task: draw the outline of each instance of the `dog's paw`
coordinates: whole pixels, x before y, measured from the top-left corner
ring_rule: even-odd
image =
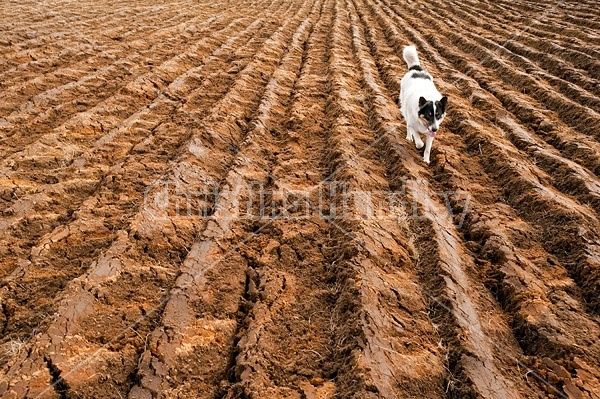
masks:
[[[430,164],[430,160],[429,157],[423,157],[423,161],[428,164]]]
[[[419,150],[420,150],[424,147],[424,143],[422,141],[420,142],[415,143],[416,148]]]
[[[412,135],[407,135],[406,138],[407,141],[412,142],[413,140]]]

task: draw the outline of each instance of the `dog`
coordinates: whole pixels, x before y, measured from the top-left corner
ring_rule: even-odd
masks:
[[[447,96],[442,96],[435,87],[432,76],[421,67],[415,46],[406,46],[403,51],[403,57],[408,67],[408,71],[401,80],[401,87],[399,99],[400,103],[400,110],[406,122],[407,128],[407,141],[414,141],[417,149],[425,148],[423,156],[424,162],[430,164],[430,154],[433,141],[440,126],[446,114]],[[425,144],[421,138],[420,134],[427,134]]]

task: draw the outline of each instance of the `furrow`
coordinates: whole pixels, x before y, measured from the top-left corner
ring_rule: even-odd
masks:
[[[533,155],[540,161],[539,166],[555,178],[559,189],[578,199],[583,203],[589,203],[597,213],[598,179],[580,166],[566,159],[562,159],[560,155],[547,148],[531,134],[516,124],[515,120],[488,96],[481,90],[475,90],[471,89],[468,93],[473,105],[489,116],[490,123],[502,123],[502,127],[510,132],[509,136],[516,146],[523,149]],[[580,153],[586,153],[584,165],[589,166],[593,172],[597,172],[599,164],[590,162],[597,156],[589,156],[589,148],[573,143],[556,142],[556,136],[561,135],[556,125],[548,122],[548,116],[534,108],[530,98],[521,98],[521,95],[499,87],[495,80],[489,78],[485,73],[471,72],[472,67],[468,68],[466,64],[460,64],[466,73],[474,75],[480,84],[499,99],[523,122],[534,124],[536,132],[541,133],[542,137],[554,144],[566,155],[571,153],[570,149],[578,147]],[[448,47],[440,45],[435,46],[443,51],[444,55],[454,60],[464,60],[464,55],[452,52]],[[468,86],[465,90],[469,91],[469,85],[460,78],[454,82]],[[589,142],[594,147],[598,146],[593,142]],[[560,181],[565,175],[569,178]]]
[[[285,114],[285,105],[295,78],[286,68],[293,68],[299,43],[307,33],[318,11],[317,3],[304,2],[295,17],[288,20],[268,42],[260,57],[261,62],[250,68],[247,78],[240,81],[240,88],[247,98],[257,83],[272,74],[256,112],[252,130],[247,133],[236,157],[221,184],[217,203],[205,229],[200,234],[182,265],[175,284],[168,296],[161,318],[161,323],[150,335],[148,348],[141,355],[136,377],[137,384],[130,390],[129,397],[138,398],[158,393],[197,392],[202,397],[221,395],[227,381],[226,374],[233,352],[240,298],[245,288],[247,261],[240,253],[240,248],[248,238],[243,236],[244,230],[239,228],[247,206],[254,197],[253,184],[266,184],[271,161],[267,153],[272,132]],[[226,139],[238,129],[230,115],[231,109],[222,109],[205,128],[215,136]],[[231,122],[229,126],[223,124],[223,117]]]
[[[335,287],[330,285],[327,276],[330,263],[329,227],[318,211],[320,183],[326,172],[323,163],[326,146],[324,133],[327,83],[325,39],[331,23],[332,2],[321,4],[318,20],[302,39],[294,44],[293,68],[297,70],[297,80],[288,80],[290,104],[282,118],[268,127],[271,135],[262,141],[261,151],[274,160],[268,171],[269,181],[256,192],[253,208],[256,220],[248,225],[247,235],[257,231],[240,247],[248,264],[245,293],[242,305],[245,311],[238,324],[236,351],[228,372],[230,384],[223,393],[224,398],[246,397],[250,398],[308,396],[324,397],[336,394],[335,369],[332,360],[332,341],[330,333],[333,327],[329,312],[325,310],[335,305],[336,295]]]
[[[493,155],[484,159],[491,162],[485,167],[497,173],[504,171],[501,181],[515,188],[512,192],[505,193],[509,201],[515,208],[537,206],[534,212],[520,212],[522,217],[542,229],[547,250],[556,255],[568,269],[574,279],[583,288],[583,295],[588,304],[588,311],[596,313],[599,305],[597,295],[600,288],[600,264],[598,256],[600,248],[597,243],[598,219],[585,208],[550,187],[550,183],[541,171],[527,160],[511,146],[495,137],[483,139],[494,148]],[[561,226],[576,237],[575,241],[554,233],[555,226]],[[480,128],[479,123],[472,123],[468,130],[473,133]],[[508,161],[511,157],[519,161],[520,167]],[[507,136],[505,132],[499,129],[499,137]],[[442,52],[448,49],[442,46],[435,47]],[[552,219],[551,223],[545,222]]]
[[[485,115],[494,115],[493,119],[499,128],[506,132],[506,137],[519,149],[530,156],[537,166],[553,179],[548,181],[560,191],[578,200],[580,204],[588,207],[595,211],[597,216],[600,215],[600,179],[583,167],[567,158],[539,139],[535,133],[524,127],[516,119],[506,112],[498,101],[477,86],[472,85],[467,82],[463,81],[461,85],[465,94],[470,94],[472,107],[479,110]],[[492,118],[485,118],[490,122]],[[504,94],[505,97],[511,94]]]
[[[480,131],[485,127],[476,121],[461,124],[462,130],[471,146],[481,146],[481,151],[488,151],[481,161],[486,171],[511,190],[507,190],[503,193],[507,200],[518,212],[521,217],[540,229],[540,236],[547,251],[556,255],[582,289],[582,294],[587,302],[588,311],[596,313],[599,305],[597,297],[600,286],[600,264],[597,260],[600,248],[598,246],[598,219],[580,205],[570,200],[550,187],[547,177],[507,143],[499,140],[497,135],[503,135],[502,130],[492,135],[482,135]],[[560,227],[560,234],[556,229]]]
[[[518,83],[521,92],[527,94],[528,102],[532,104],[539,103],[553,112],[570,127],[598,140],[600,139],[600,114],[593,110],[552,90],[542,83],[537,81],[527,73],[517,69],[504,59],[500,58],[491,51],[481,46],[464,36],[457,33],[458,28],[453,29],[447,28],[437,21],[422,13],[416,13],[421,15],[414,21],[418,21],[422,31],[423,21],[428,21],[426,26],[436,26],[438,31],[444,31],[445,35],[430,39],[431,44],[464,73],[479,81],[485,79],[486,73],[492,74],[507,85],[513,86]],[[481,82],[482,87],[487,89],[487,85]],[[484,68],[474,66],[481,64]],[[469,51],[469,56],[464,52]],[[453,48],[459,48],[456,52]]]
[[[131,357],[136,355],[130,344],[144,345],[137,330],[149,332],[154,318],[145,316],[149,308],[156,314],[157,307],[151,308],[161,297],[155,297],[159,287],[175,277],[176,268],[160,266],[163,262],[168,264],[181,258],[194,237],[195,222],[186,218],[170,218],[160,209],[155,209],[152,205],[160,205],[163,185],[158,187],[150,187],[148,193],[155,201],[133,218],[135,224],[128,231],[120,230],[118,239],[98,261],[93,263],[87,274],[71,283],[66,291],[70,293],[63,301],[62,306],[47,334],[38,337],[36,350],[27,354],[19,366],[30,368],[42,352],[50,353],[54,363],[62,367],[62,377],[72,389],[77,386],[80,395],[97,397],[93,390],[94,382],[85,385],[80,382],[95,376],[102,381],[101,370],[112,369],[111,363],[117,362],[123,368],[135,367]],[[181,176],[195,163],[202,162],[200,150],[203,143],[201,134],[189,142],[189,154],[185,154],[172,169],[173,179],[183,182],[192,176]],[[121,278],[131,278],[140,282],[140,292],[122,292],[117,283],[115,291],[111,290],[112,283]],[[113,301],[127,301],[128,296],[145,295],[147,301],[140,305],[126,306],[122,312],[115,312]],[[231,106],[242,92],[232,93],[220,104],[219,111]],[[115,374],[122,390],[129,376],[124,371],[116,370]],[[231,151],[231,145],[226,143],[219,147],[226,158]],[[8,373],[18,379],[20,367],[14,366]],[[14,386],[22,393],[27,382],[17,381]],[[241,113],[248,104],[238,99],[236,105]],[[174,259],[160,259],[166,249]],[[256,69],[260,64],[256,61],[253,66],[246,68],[247,73]],[[74,356],[74,344],[80,345],[81,351]],[[174,191],[182,197],[178,199],[185,202],[185,193]],[[216,135],[204,139],[210,141],[220,137]],[[31,381],[30,388],[36,388],[35,381]],[[63,341],[57,340],[56,336],[65,336]],[[204,186],[213,188],[209,180]],[[125,334],[127,339],[123,342],[119,341]],[[80,331],[83,325],[87,326],[86,330]],[[127,324],[134,322],[129,330]]]
[[[600,82],[581,73],[576,72],[576,65],[572,63],[530,48],[526,45],[515,40],[510,40],[511,32],[506,32],[501,28],[493,29],[494,35],[487,34],[493,24],[485,21],[486,28],[482,27],[483,22],[476,25],[477,32],[466,31],[455,23],[447,19],[448,14],[454,14],[456,9],[449,9],[448,11],[434,14],[439,20],[443,20],[448,27],[467,36],[484,47],[506,58],[525,71],[540,80],[544,80],[559,90],[565,95],[581,104],[588,106],[596,110],[600,110],[600,102],[596,97],[600,92]]]
[[[28,11],[19,10],[20,15],[10,14],[0,11],[0,22],[4,22],[9,20],[26,21],[23,27],[14,23],[10,25],[7,23],[3,23],[3,30],[8,33],[3,39],[2,44],[5,49],[5,55],[0,70],[3,74],[12,67],[16,66],[23,60],[29,61],[54,51],[59,51],[64,47],[57,47],[60,41],[52,40],[58,38],[67,38],[76,34],[77,32],[70,32],[59,29],[62,25],[58,18],[53,18],[49,15],[52,11],[48,12],[46,19],[43,23],[33,23],[27,20],[27,16],[31,11],[40,10],[33,5]],[[73,16],[69,16],[63,15],[62,20],[64,24],[63,29],[73,27],[82,29],[83,22],[81,15]],[[27,31],[33,24],[38,30],[54,32],[52,35],[44,35],[41,37],[33,31]],[[99,22],[103,22],[102,17],[98,16],[98,10],[91,16],[98,18]]]
[[[203,77],[198,80],[198,72],[211,67],[211,61],[219,60],[214,56],[229,50],[234,43],[244,40],[260,27],[260,18],[242,30],[239,35],[229,36],[231,32],[241,29],[243,21],[235,20],[194,47],[187,53],[158,67],[155,73],[139,78],[127,86],[127,91],[113,97],[94,110],[68,121],[33,145],[34,149],[27,149],[9,160],[13,167],[4,167],[3,173],[6,184],[3,190],[4,214],[11,218],[3,221],[1,229],[5,229],[11,225],[9,220],[18,221],[28,214],[35,202],[38,211],[45,211],[52,195],[66,184],[65,179],[72,175],[73,169],[78,170],[78,180],[97,181],[115,160],[126,154],[121,151],[115,152],[115,142],[130,142],[132,147],[145,138],[133,126],[150,113],[156,112],[164,108],[165,103],[184,102],[186,93],[180,90],[187,80],[201,85]],[[73,204],[67,196],[60,199]],[[118,109],[123,116],[113,113]],[[68,194],[76,195],[76,191]],[[53,205],[57,205],[55,198]]]
[[[187,71],[165,88],[165,95],[161,94],[150,104],[126,120],[125,124],[99,138],[95,144],[74,153],[79,154],[66,163],[72,163],[57,176],[62,182],[47,187],[39,193],[24,197],[11,207],[12,215],[4,218],[2,227],[6,233],[3,239],[3,275],[12,280],[23,273],[22,267],[38,263],[39,256],[23,261],[23,256],[34,246],[34,252],[54,253],[54,249],[44,247],[64,248],[64,242],[72,239],[71,234],[55,242],[55,236],[71,230],[77,235],[86,233],[73,226],[90,223],[90,218],[102,218],[101,224],[110,230],[121,229],[125,221],[124,217],[133,208],[129,201],[139,202],[146,184],[152,181],[154,173],[161,173],[191,133],[186,126],[185,133],[177,132],[177,123],[194,124],[187,112],[180,109],[182,104],[187,104],[194,111],[193,119],[201,121],[204,112],[222,96],[236,74],[243,66],[243,55],[237,54],[247,45],[260,39],[260,35],[249,40],[262,27],[262,35],[268,34],[272,27],[261,25],[262,20],[258,19],[244,30],[232,36],[218,48],[216,39],[211,45],[214,50],[212,55],[207,55],[203,64]],[[143,161],[151,152],[159,152],[152,162]],[[237,58],[241,61],[233,67],[227,64]],[[142,176],[146,183],[134,182]],[[122,98],[126,102],[132,102],[133,98]],[[145,93],[140,89],[132,93]],[[145,168],[148,172],[142,172],[139,168]],[[175,121],[172,113],[179,116]],[[112,194],[115,189],[120,195]],[[170,68],[171,74],[177,70]]]
[[[457,7],[462,7],[467,10],[470,10],[477,15],[480,9],[484,16],[491,16],[501,24],[508,24],[516,27],[513,37],[527,37],[533,40],[538,50],[542,51],[546,50],[559,57],[566,57],[564,61],[577,60],[585,65],[591,61],[593,65],[597,65],[593,69],[595,78],[598,76],[597,62],[596,58],[598,53],[591,48],[589,40],[582,40],[577,37],[581,32],[577,32],[574,36],[572,29],[569,33],[569,40],[568,44],[561,40],[561,34],[566,33],[554,23],[550,23],[546,20],[539,20],[535,17],[525,25],[522,12],[512,12],[503,7],[500,10],[497,3],[490,3],[485,5],[481,3],[468,2],[464,0],[460,1],[453,0],[452,3]],[[548,8],[544,11],[547,13],[552,9]]]
[[[6,159],[0,169],[4,179],[7,183],[3,189],[4,214],[14,209],[21,209],[24,215],[28,210],[17,204],[28,202],[28,196],[37,194],[45,188],[42,184],[47,183],[52,187],[52,180],[60,180],[65,171],[75,163],[88,165],[93,159],[81,159],[86,151],[94,151],[99,144],[106,144],[124,131],[124,127],[129,125],[144,112],[155,107],[165,98],[161,98],[162,91],[171,92],[179,84],[196,65],[210,59],[210,53],[226,40],[230,33],[243,28],[244,20],[232,18],[222,29],[216,30],[199,42],[191,46],[189,50],[161,64],[152,72],[142,75],[129,84],[119,93],[107,99],[88,111],[80,113],[42,136],[37,140]]]
[[[208,399],[443,398],[539,398],[600,399],[600,100],[600,24],[595,0],[544,2],[537,0],[438,0],[427,3],[404,0],[176,0],[170,3],[158,0],[6,0],[0,3],[0,368],[0,398],[204,398]],[[436,136],[429,164],[408,140],[397,100],[407,67],[400,54],[406,45],[416,44],[422,67],[433,75],[438,90],[449,98],[448,114]]]
[[[3,106],[5,110],[8,102],[18,104],[11,96],[32,96],[50,87],[59,86],[91,72],[93,68],[97,69],[120,57],[132,47],[139,46],[145,37],[151,36],[175,25],[189,25],[188,29],[196,29],[200,27],[194,22],[200,15],[205,20],[226,12],[232,12],[237,9],[239,13],[244,13],[253,4],[247,1],[237,3],[226,10],[216,14],[205,3],[191,7],[187,4],[152,7],[147,11],[136,12],[139,8],[130,5],[114,15],[104,17],[117,27],[104,29],[99,37],[95,36],[89,37],[90,32],[77,30],[77,26],[70,26],[77,34],[77,41],[58,49],[48,49],[48,57],[33,56],[24,63],[20,64],[0,75],[0,85],[5,91],[0,97],[4,99]],[[47,39],[66,40],[64,32],[56,32]],[[43,43],[44,50],[56,42]],[[102,24],[102,20],[94,19],[95,23]],[[44,74],[43,80],[39,76],[39,72]],[[95,24],[89,28],[96,31]],[[86,23],[90,26],[90,20],[86,18]],[[161,15],[160,21],[156,21],[158,15]],[[135,15],[135,21],[130,21]],[[176,9],[176,15],[172,15]],[[178,5],[181,9],[177,10]]]
[[[446,126],[454,134],[445,140],[441,135],[441,143],[447,142],[442,151],[444,156],[438,156],[431,182],[437,192],[455,193],[458,197],[448,199],[455,222],[462,226],[461,230],[469,248],[475,252],[478,273],[506,312],[512,316],[511,323],[515,335],[526,356],[520,356],[521,366],[530,370],[536,378],[551,381],[551,387],[541,381],[540,386],[550,395],[563,394],[558,388],[562,386],[565,392],[594,392],[598,382],[593,376],[597,373],[596,355],[600,343],[594,339],[598,325],[583,314],[585,310],[574,283],[556,258],[545,251],[535,229],[520,219],[513,209],[502,203],[502,189],[496,187],[492,178],[486,178],[479,172],[481,166],[464,162],[464,152],[471,155],[477,153],[459,140],[463,133],[457,126],[457,120],[473,118],[465,110],[469,108],[468,103],[450,92],[453,116]],[[404,71],[399,71],[393,59],[398,50],[391,49],[379,54],[379,59],[383,59],[394,67],[386,68],[385,81],[395,91]],[[398,35],[390,35],[395,41]],[[477,176],[477,182],[473,182],[473,176]]]
[[[504,3],[502,7],[502,13],[509,15],[509,21],[517,26],[535,33],[541,37],[545,37],[549,39],[555,39],[558,34],[564,34],[572,37],[574,45],[578,46],[586,51],[590,53],[594,52],[600,42],[600,36],[592,29],[580,29],[595,24],[588,17],[587,21],[578,19],[572,17],[572,10],[564,10],[565,3],[547,3],[536,5],[536,8],[524,8],[525,15],[531,15],[533,20],[527,25],[524,23],[523,12],[518,10],[522,3],[512,4]]]
[[[446,386],[452,395],[463,397],[470,396],[504,398],[530,396],[538,390],[521,382],[521,377],[513,368],[516,359],[521,355],[517,344],[510,334],[510,330],[492,297],[480,288],[483,284],[472,271],[474,267],[474,259],[462,241],[458,231],[440,195],[428,186],[429,177],[422,164],[404,145],[398,143],[399,133],[393,122],[399,115],[390,118],[389,111],[394,104],[381,81],[376,62],[371,56],[370,52],[377,54],[374,41],[365,41],[362,30],[357,22],[354,35],[354,43],[363,73],[364,83],[370,94],[370,108],[375,115],[371,120],[375,128],[384,135],[378,149],[390,165],[390,173],[394,188],[402,190],[418,209],[409,224],[418,257],[417,268],[422,276],[423,292],[429,303],[434,323],[439,323],[440,332],[448,350],[450,376],[447,377]],[[494,321],[494,326],[482,322],[484,314],[486,319]]]
[[[534,6],[528,6],[522,7],[523,3],[515,3],[509,4],[505,1],[503,10],[512,10],[516,17],[523,14],[516,9],[520,7],[528,12],[549,14],[547,18],[541,20],[540,22],[546,22],[550,21],[553,23],[545,25],[549,32],[557,33],[565,31],[591,44],[600,45],[600,38],[593,29],[582,31],[571,25],[593,28],[600,28],[600,23],[587,15],[581,14],[585,18],[577,18],[578,8],[585,10],[585,6],[575,1],[570,8],[567,2],[552,4],[537,4]],[[591,15],[595,14],[592,10]]]
[[[486,124],[492,130],[487,130],[478,122],[467,119],[461,121],[461,127],[470,134],[464,138],[470,147],[481,145],[480,159],[484,170],[506,188],[503,194],[506,199],[522,218],[537,228],[546,250],[555,255],[581,288],[587,310],[595,314],[598,310],[598,291],[600,287],[600,270],[598,238],[598,219],[586,208],[552,188],[545,174],[514,148],[512,144],[503,139],[507,135],[502,129]],[[407,28],[407,33],[436,64],[440,68],[450,76],[456,76],[462,79],[471,79],[461,73],[457,74],[415,31]],[[494,135],[478,133],[479,129],[487,133],[494,131]],[[560,234],[555,231],[558,225],[561,229]],[[390,13],[398,18],[398,13]],[[484,145],[489,153],[484,153]]]
[[[444,354],[438,344],[435,328],[427,315],[426,302],[419,289],[419,281],[414,272],[411,256],[414,252],[407,235],[404,212],[389,203],[390,188],[385,177],[386,171],[372,147],[380,139],[369,127],[367,112],[364,108],[365,94],[360,85],[359,67],[352,51],[353,35],[357,26],[348,14],[348,3],[338,2],[329,47],[330,98],[328,108],[332,122],[328,142],[332,152],[329,156],[331,189],[334,202],[330,205],[329,220],[335,229],[338,245],[335,266],[330,272],[335,285],[340,287],[339,299],[333,311],[335,348],[334,357],[341,366],[337,374],[338,395],[342,397],[443,397],[446,372],[443,358]],[[392,113],[398,110],[392,106],[385,111]]]
[[[589,55],[575,50],[571,47],[550,42],[523,30],[516,36],[513,30],[503,28],[504,21],[500,20],[498,14],[484,10],[481,6],[477,8],[467,6],[463,4],[448,3],[449,12],[454,13],[475,26],[479,26],[486,32],[481,34],[488,39],[493,40],[499,45],[536,63],[540,68],[545,69],[559,77],[579,86],[591,92],[595,95],[599,94],[600,88],[598,82],[600,78],[600,62],[595,58]],[[495,33],[490,36],[490,31]]]
[[[28,64],[20,66],[16,78],[11,80],[5,78],[1,85],[3,89],[0,95],[1,104],[0,112],[4,126],[8,124],[8,118],[18,112],[23,103],[47,91],[73,83],[108,66],[126,54],[131,46],[139,46],[144,40],[144,35],[131,42],[123,43],[119,40],[113,40],[117,44],[112,47],[95,42],[86,42],[80,45],[73,45],[63,50],[56,52],[56,60],[49,59],[50,67],[44,65],[44,60],[36,60],[34,65]],[[213,18],[206,17],[207,22],[213,22]],[[155,31],[164,31],[164,28]],[[54,71],[50,68],[54,66]],[[69,63],[72,58],[73,62]]]
[[[155,6],[143,7],[136,6],[132,2],[115,4],[110,12],[102,8],[107,3],[80,5],[87,8],[85,14],[70,17],[65,15],[65,4],[62,8],[58,5],[53,9],[46,7],[45,11],[48,15],[41,19],[45,22],[54,21],[49,23],[35,23],[35,31],[31,31],[32,24],[28,23],[23,29],[24,41],[17,42],[7,37],[4,42],[8,49],[2,74],[3,80],[2,85],[6,88],[6,75],[29,77],[28,70],[21,68],[26,65],[38,67],[49,60],[55,59],[56,54],[75,48],[84,43],[95,45],[97,51],[108,50],[121,47],[145,34],[149,35],[171,25],[178,24],[186,20],[190,21],[202,11],[208,8],[206,4],[190,4],[186,2]],[[4,18],[23,21],[22,12],[18,17],[8,16]],[[36,32],[52,32],[48,35],[40,35]],[[17,32],[19,28],[12,26],[10,31]],[[37,4],[29,9],[40,9]],[[98,26],[103,26],[102,30],[98,32]],[[60,66],[53,63],[49,66]],[[56,18],[48,18],[50,14]],[[63,63],[69,59],[62,59]],[[162,18],[158,21],[159,14]]]
[[[158,34],[139,40],[138,48],[129,52],[127,56],[120,58],[108,65],[61,86],[55,87],[33,96],[16,111],[3,119],[2,130],[6,134],[2,144],[2,158],[12,155],[16,149],[25,147],[73,116],[92,109],[103,101],[126,89],[127,85],[145,74],[151,72],[155,63],[159,64],[173,57],[173,53],[178,46],[190,40],[198,40],[214,21],[213,17],[205,21],[207,26],[203,29],[187,31],[190,21],[166,28]],[[162,42],[160,48],[154,45],[156,41]]]
[[[511,325],[515,335],[526,356],[522,361],[540,376],[565,392],[594,392],[599,381],[594,376],[599,374],[597,360],[600,349],[599,331],[598,324],[587,316],[575,283],[567,274],[557,258],[547,253],[540,242],[534,229],[518,217],[514,210],[500,202],[484,205],[481,201],[488,202],[490,195],[489,185],[468,184],[467,171],[459,172],[461,154],[457,151],[445,150],[445,166],[436,170],[435,180],[444,182],[443,187],[446,191],[464,191],[464,187],[470,187],[468,209],[458,201],[452,204],[454,214],[465,216],[462,227],[464,236],[477,256],[477,267],[489,290],[493,293],[507,314],[511,315]],[[547,394],[557,394],[553,388],[542,385]]]
[[[16,90],[15,85],[37,78],[39,73],[48,74],[55,74],[62,69],[68,68],[72,69],[83,61],[91,63],[100,52],[116,52],[118,48],[123,46],[122,39],[134,40],[170,24],[182,16],[165,14],[160,26],[156,27],[155,15],[158,10],[150,11],[135,14],[138,25],[127,31],[125,26],[130,15],[124,16],[117,16],[113,14],[98,16],[89,15],[88,18],[93,18],[99,25],[106,25],[108,21],[120,27],[109,33],[104,41],[89,38],[90,32],[86,30],[83,23],[78,24],[71,21],[64,21],[65,26],[68,26],[69,32],[57,31],[50,27],[36,27],[37,29],[55,31],[40,41],[40,37],[32,40],[43,53],[32,53],[31,45],[25,48],[29,58],[0,73],[0,87],[3,91],[9,88]],[[10,49],[16,49],[22,46],[12,43]],[[11,62],[10,55],[6,54],[5,62]],[[7,93],[1,93],[0,98],[5,99]]]
[[[81,272],[79,265],[87,267],[87,259],[93,259],[103,248],[107,248],[118,235],[117,230],[126,229],[128,219],[134,218],[134,209],[142,204],[142,194],[147,198],[154,194],[146,184],[151,184],[167,167],[168,158],[183,150],[202,158],[204,149],[211,145],[197,137],[186,143],[187,139],[192,135],[199,120],[192,114],[203,115],[202,107],[208,108],[217,101],[214,97],[225,94],[227,87],[244,64],[243,58],[232,53],[234,49],[226,45],[218,55],[224,59],[211,64],[212,73],[199,89],[207,92],[190,97],[191,110],[172,102],[166,102],[158,109],[140,119],[137,129],[149,136],[144,142],[132,149],[128,143],[123,143],[131,153],[108,171],[101,187],[96,194],[88,199],[76,213],[76,218],[72,223],[59,227],[42,239],[33,250],[28,262],[24,261],[4,282],[3,298],[10,303],[12,311],[20,316],[10,323],[12,334],[5,336],[5,340],[26,340],[31,328],[43,329],[37,325],[47,308],[53,308],[54,300],[43,303],[33,309],[31,314],[22,310],[27,298],[37,290],[45,290],[45,297],[51,297],[51,290],[59,290],[72,274]],[[218,178],[213,185],[210,180],[211,171],[207,168],[207,186],[216,186]],[[221,147],[225,153],[232,152],[231,144],[224,143]],[[63,271],[53,277],[47,277],[51,268]],[[230,93],[220,103],[231,102],[232,96],[240,93]],[[163,111],[175,113],[164,121]],[[173,172],[176,176],[186,171],[183,165],[181,170]],[[161,155],[153,155],[154,161],[148,162],[147,157],[152,153]],[[235,68],[226,65],[233,62],[238,63]],[[17,339],[14,335],[18,332],[23,335]],[[269,34],[267,28],[260,35]],[[228,76],[221,71],[229,69]],[[27,289],[20,282],[27,282]],[[71,267],[66,267],[65,260]],[[12,298],[8,299],[10,290]]]
[[[562,154],[538,139],[536,134],[521,126],[509,113],[505,111],[502,105],[506,105],[524,123],[530,123],[536,126],[535,132],[542,132],[542,137],[547,137],[544,131],[557,132],[557,125],[549,122],[547,117],[543,113],[532,107],[530,98],[524,98],[518,93],[499,87],[494,80],[481,73],[474,77],[480,82],[486,82],[482,85],[500,100],[502,104],[478,87],[473,87],[466,81],[459,79],[455,80],[463,89],[464,95],[469,97],[473,107],[480,110],[482,114],[488,116],[488,122],[497,124],[508,133],[508,137],[515,146],[531,155],[537,162],[538,166],[554,178],[553,183],[558,189],[577,199],[583,204],[588,204],[598,215],[600,212],[599,202],[600,196],[600,180],[589,171],[574,162],[562,157]],[[589,156],[586,163],[591,166],[594,173],[600,164],[590,163]],[[452,60],[464,58],[463,54],[457,53],[452,53]],[[561,149],[573,147],[575,143],[565,147],[566,143],[557,146]],[[449,49],[444,55],[448,56]]]
[[[550,4],[550,8],[547,4],[544,9],[544,18],[540,19],[534,19],[530,32],[543,39],[560,42],[560,34],[566,33],[570,36],[569,45],[574,48],[589,55],[595,56],[599,55],[598,46],[600,43],[600,38],[593,30],[587,29],[583,26],[574,26],[566,24],[564,20],[568,19],[571,11],[567,11],[556,7],[557,4]],[[524,21],[519,11],[513,11],[512,22],[518,24],[519,27],[524,27]],[[505,9],[512,7],[512,5],[507,5]],[[559,23],[556,19],[563,19]],[[547,18],[547,16],[553,17],[555,18]]]
[[[202,15],[197,15],[193,18],[190,18],[184,21],[179,21],[180,17],[175,20],[167,20],[164,22],[175,22],[167,26],[163,25],[153,31],[148,33],[147,37],[143,37],[131,38],[123,43],[116,41],[118,44],[116,48],[106,47],[108,48],[101,47],[97,42],[88,42],[87,44],[99,47],[100,52],[98,58],[92,58],[53,73],[48,74],[42,79],[36,78],[32,82],[9,88],[4,94],[3,99],[3,106],[7,110],[11,110],[5,106],[14,103],[19,106],[20,101],[11,101],[11,94],[15,96],[15,100],[28,98],[45,91],[54,87],[60,87],[61,85],[54,82],[56,78],[65,80],[65,82],[73,82],[98,69],[105,67],[119,59],[126,51],[130,51],[134,49],[142,50],[145,43],[144,39],[148,37],[153,37],[157,38],[161,37],[164,32],[171,33],[175,29],[184,30],[188,24],[192,24],[196,21],[208,20],[209,18]],[[2,84],[7,84],[5,79]],[[51,79],[46,83],[47,79]]]
[[[503,87],[480,74],[475,73],[473,77],[484,85],[485,92],[479,84],[473,86],[466,80],[460,77],[456,77],[455,83],[468,93],[474,106],[481,107],[485,106],[485,98],[489,97],[489,93],[495,97],[495,101],[499,101],[505,110],[500,115],[507,115],[508,111],[518,119],[520,123],[536,136],[542,139],[561,153],[563,157],[573,160],[590,171],[596,176],[600,176],[600,144],[594,139],[566,125],[556,118],[550,115],[529,102],[530,98]],[[496,117],[492,112],[488,111],[489,118],[495,121]],[[483,101],[479,100],[483,97]]]

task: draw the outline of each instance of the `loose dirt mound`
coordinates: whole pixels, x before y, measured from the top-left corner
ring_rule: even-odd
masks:
[[[131,398],[600,398],[600,24],[596,1],[563,2],[446,0],[423,2],[379,0],[244,0],[236,2],[130,0],[112,2],[58,0],[54,2],[5,2],[0,13],[0,279],[0,398]],[[408,141],[396,101],[406,65],[399,55],[406,44],[416,44],[424,67],[434,75],[439,89],[450,97],[450,108],[428,167]]]

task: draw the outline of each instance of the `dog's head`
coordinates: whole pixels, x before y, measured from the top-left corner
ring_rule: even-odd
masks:
[[[419,109],[418,114],[420,121],[428,128],[428,134],[432,137],[434,137],[446,113],[447,97],[445,96],[438,101],[429,101],[422,97],[419,98]]]

